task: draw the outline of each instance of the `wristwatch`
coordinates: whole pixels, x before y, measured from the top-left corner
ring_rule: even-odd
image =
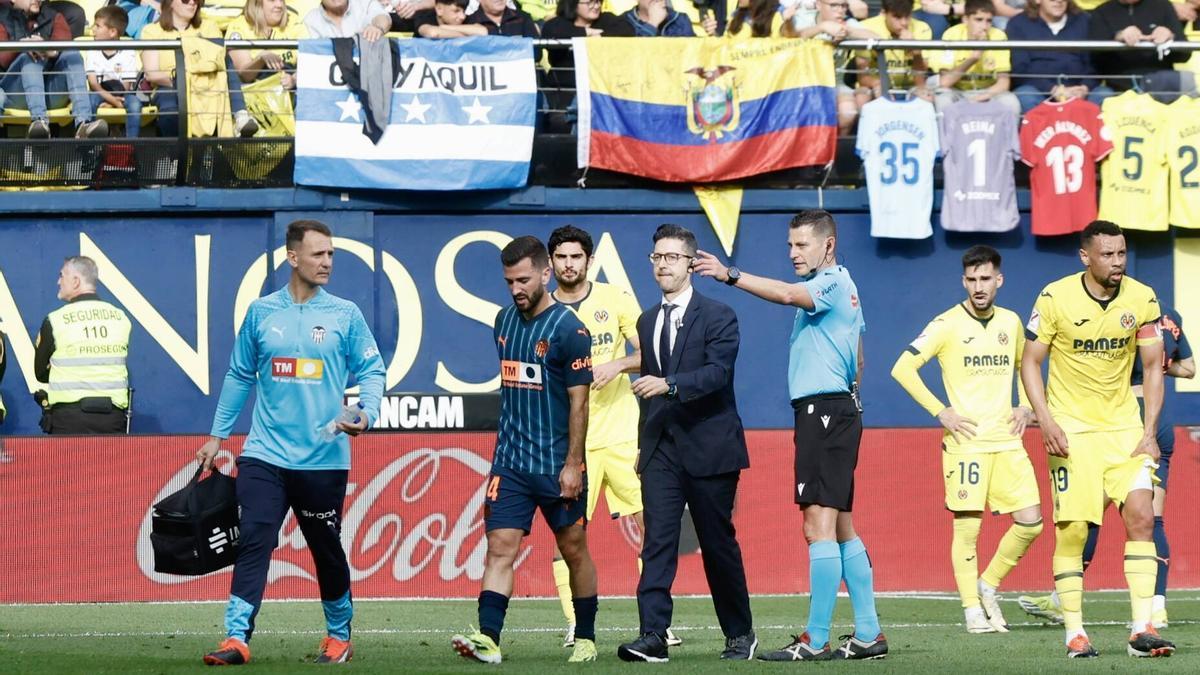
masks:
[[[665,379],[668,386],[668,389],[665,395],[667,398],[672,399],[676,398],[677,394],[677,388],[674,376],[669,376]]]
[[[727,271],[727,278],[724,283],[727,285],[732,286],[736,285],[740,278],[741,274],[740,270],[734,266],[730,266]]]

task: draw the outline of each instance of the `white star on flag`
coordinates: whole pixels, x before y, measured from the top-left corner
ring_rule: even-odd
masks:
[[[472,106],[462,106],[463,111],[468,113],[469,117],[468,123],[482,122],[486,124],[490,124],[487,114],[493,108],[490,106],[483,106],[480,101],[479,97],[475,97],[474,102]]]
[[[359,113],[362,107],[353,93],[349,93],[345,101],[340,101],[335,103],[341,110],[341,114],[339,118],[339,122],[349,118],[355,122],[359,122]]]
[[[432,104],[422,104],[417,96],[414,95],[411,103],[407,104],[401,104],[401,107],[405,109],[407,113],[405,120],[407,122],[417,120],[423,123],[427,121],[424,114],[432,107]]]

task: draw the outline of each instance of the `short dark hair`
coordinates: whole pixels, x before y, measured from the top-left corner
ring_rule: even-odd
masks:
[[[98,22],[102,21],[110,27],[116,30],[119,35],[124,34],[128,25],[128,14],[124,9],[117,5],[107,5],[98,9],[94,16],[94,22]]]
[[[789,223],[789,228],[794,229],[802,227],[812,227],[815,235],[822,237],[832,237],[837,238],[837,229],[835,220],[829,212],[822,209],[806,209],[798,212]]]
[[[571,225],[567,225],[558,228],[553,231],[549,237],[547,247],[550,254],[553,255],[554,251],[562,244],[567,243],[579,243],[588,259],[593,255],[594,246],[593,241],[589,233],[584,230]]]
[[[656,230],[652,238],[652,242],[656,243],[663,239],[676,239],[682,241],[685,249],[689,255],[695,255],[698,248],[697,241],[694,234],[688,229],[678,225],[668,223],[660,225]]]
[[[1001,266],[1001,256],[999,252],[991,246],[983,245],[974,245],[963,254],[962,261],[964,271],[970,268],[990,263],[998,272]]]
[[[514,239],[503,248],[499,257],[504,267],[513,267],[526,258],[530,259],[536,269],[545,269],[549,263],[547,250],[540,240],[530,235],[524,235]]]
[[[330,229],[327,225],[320,221],[309,219],[302,219],[291,222],[287,227],[286,240],[286,250],[296,250],[304,238],[307,232],[315,232],[332,238],[332,233]]]
[[[469,0],[435,0],[435,4],[451,5],[455,5],[464,10],[469,6]]]
[[[1113,222],[1104,220],[1094,220],[1085,227],[1081,234],[1080,242],[1082,248],[1086,249],[1094,238],[1101,235],[1108,236],[1122,236],[1123,232],[1121,228]]]
[[[963,16],[969,16],[981,11],[986,12],[994,16],[995,14],[995,8],[992,0],[965,0],[964,5]]]
[[[908,17],[912,15],[914,8],[915,0],[881,0],[880,6],[882,12],[898,18]]]

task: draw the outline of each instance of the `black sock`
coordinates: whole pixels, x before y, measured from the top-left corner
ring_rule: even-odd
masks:
[[[478,600],[478,614],[481,633],[489,637],[498,645],[500,641],[500,634],[502,630],[509,601],[508,597],[492,591],[484,591],[480,593]]]
[[[576,617],[575,637],[595,641],[595,620],[598,609],[598,596],[593,595],[585,598],[573,598],[572,602]]]

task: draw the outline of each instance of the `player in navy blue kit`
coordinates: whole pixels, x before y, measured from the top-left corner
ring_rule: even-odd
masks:
[[[554,302],[546,287],[552,274],[545,245],[532,236],[521,236],[509,243],[500,254],[513,305],[501,310],[495,321],[494,338],[500,360],[502,405],[496,447],[486,492],[485,519],[488,549],[478,606],[479,632],[453,636],[452,645],[461,656],[485,663],[501,663],[500,636],[513,586],[513,567],[523,537],[529,534],[536,509],[540,509],[569,568],[573,603],[577,621],[575,646],[570,662],[595,660],[595,618],[598,607],[596,573],[586,541],[586,481],[583,476],[589,388],[592,381],[590,333],[570,309]]]

